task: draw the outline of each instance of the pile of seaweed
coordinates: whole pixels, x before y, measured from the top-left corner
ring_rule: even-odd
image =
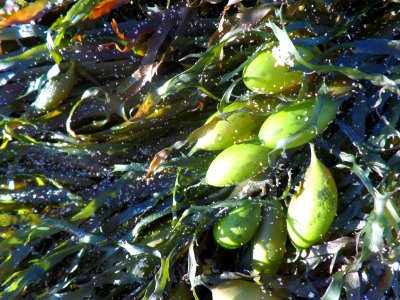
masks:
[[[337,97],[343,103],[327,129],[312,140],[319,158],[332,172],[339,193],[337,213],[328,233],[319,242],[308,249],[296,249],[288,239],[281,264],[275,275],[259,273],[256,280],[266,290],[292,298],[355,299],[399,299],[400,221],[400,4],[396,1],[319,0],[275,1],[198,1],[54,0],[20,1],[7,0],[0,12],[0,274],[0,299],[171,299],[171,291],[189,299],[212,299],[210,289],[225,281],[240,279],[250,282],[255,278],[249,264],[249,244],[234,250],[222,249],[213,238],[213,225],[231,211],[249,201],[261,204],[278,202],[286,208],[303,178],[310,161],[308,144],[289,149],[280,146],[270,152],[267,165],[261,172],[234,185],[215,187],[206,183],[205,178],[209,165],[221,151],[192,150],[193,145],[231,115],[227,112],[206,125],[207,118],[232,103],[270,97],[284,105],[312,97]],[[242,71],[270,45],[285,45],[288,49],[305,48],[314,53],[311,61],[297,60],[294,70],[303,74],[296,88],[271,95],[249,90],[243,82]],[[257,114],[266,118],[276,110]]]

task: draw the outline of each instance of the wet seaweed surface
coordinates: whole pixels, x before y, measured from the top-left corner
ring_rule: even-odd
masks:
[[[264,289],[286,299],[400,299],[400,293],[400,174],[400,3],[396,1],[289,0],[285,1],[196,1],[54,0],[16,1],[6,0],[0,15],[0,299],[175,299],[177,293],[184,299],[213,299],[210,289],[226,280],[239,279],[258,282]],[[336,114],[325,130],[312,140],[318,157],[331,171],[338,190],[338,210],[329,231],[320,242],[307,249],[296,249],[288,239],[282,263],[275,276],[251,272],[249,244],[234,250],[222,249],[213,239],[213,225],[230,211],[250,201],[264,205],[278,200],[285,209],[299,189],[310,160],[309,146],[288,147],[308,130],[316,127],[321,108],[328,99],[339,103]],[[221,151],[193,150],[195,143],[236,112],[249,112],[245,107],[236,111],[222,112],[232,102],[260,100],[278,103],[272,110],[250,112],[265,119],[281,108],[314,97],[317,103],[301,129],[282,138],[268,154],[268,164],[254,176],[232,186],[214,187],[205,182],[208,166]],[[243,81],[242,72],[259,53],[283,46],[295,63],[290,70],[302,73],[299,85],[279,93],[269,94],[249,90]],[[310,60],[303,59],[298,50],[302,46],[313,54]],[[221,113],[205,125],[206,120],[217,111]],[[261,144],[253,135],[250,143]]]

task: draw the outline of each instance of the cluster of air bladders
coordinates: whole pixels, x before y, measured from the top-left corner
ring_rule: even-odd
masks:
[[[328,125],[335,117],[339,104],[333,98],[318,102],[316,98],[295,102],[277,109],[277,101],[265,96],[294,88],[300,84],[302,75],[300,71],[291,70],[289,66],[277,66],[275,58],[270,51],[263,51],[243,70],[243,81],[248,88],[264,96],[246,102],[236,102],[223,108],[221,112],[217,112],[208,119],[206,125],[222,114],[227,117],[219,119],[216,123],[193,147],[192,153],[201,150],[211,151],[223,150],[212,162],[208,169],[205,180],[207,184],[218,187],[235,185],[258,174],[268,166],[268,156],[271,151],[281,148],[289,149],[305,145],[326,129]],[[316,156],[313,145],[311,144],[311,160],[299,189],[292,198],[286,213],[278,200],[262,206],[250,200],[245,204],[232,210],[215,223],[213,233],[216,241],[222,248],[235,249],[248,244],[251,250],[251,264],[253,272],[273,275],[278,271],[285,252],[287,235],[296,249],[306,249],[319,242],[328,231],[335,217],[338,198],[336,184],[328,168]],[[234,291],[237,284],[253,284],[237,280],[227,284],[226,289]],[[309,60],[311,56],[307,49],[298,49],[304,59]],[[259,290],[251,285],[248,289],[255,293]],[[315,113],[316,104],[320,106],[316,115]],[[267,118],[261,112],[270,112]],[[313,118],[312,127],[309,121]],[[280,145],[284,139],[286,144]]]

